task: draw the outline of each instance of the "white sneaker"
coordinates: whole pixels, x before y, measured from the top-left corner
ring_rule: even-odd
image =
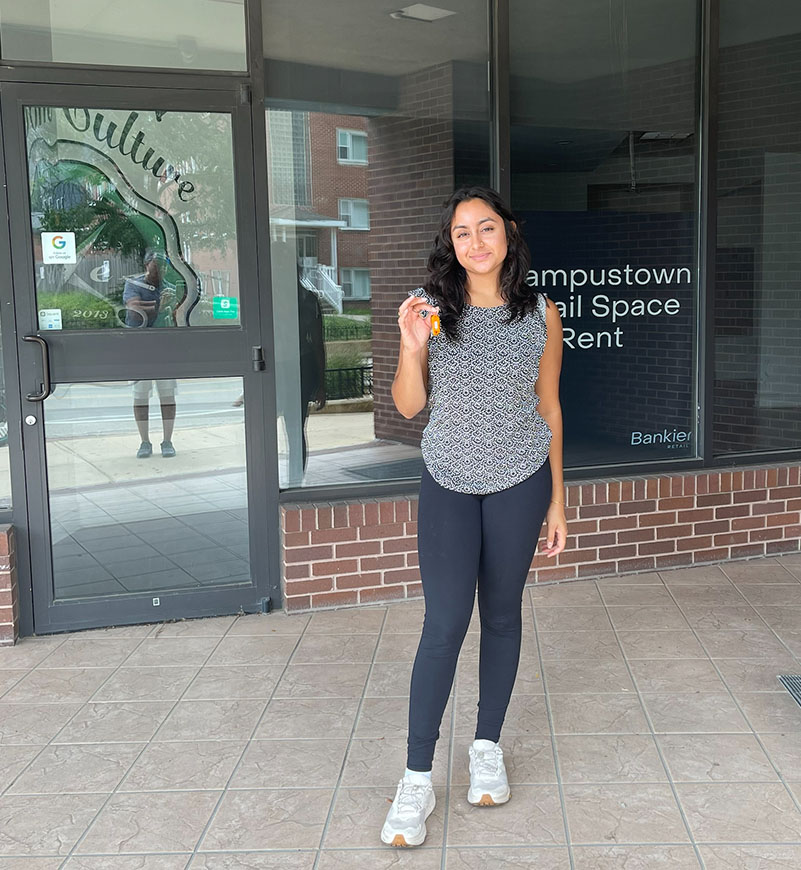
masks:
[[[435,797],[433,787],[429,779],[426,783],[411,780],[405,776],[399,782],[394,799],[381,832],[381,839],[384,844],[401,847],[422,845],[426,837],[426,820],[435,807]]]
[[[468,793],[468,803],[477,806],[492,806],[505,803],[510,799],[510,790],[503,758],[503,753],[499,745],[489,740],[475,740],[469,749],[470,763],[470,785]]]

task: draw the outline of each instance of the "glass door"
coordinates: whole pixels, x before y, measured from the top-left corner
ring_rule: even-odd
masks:
[[[15,303],[19,348],[36,632],[253,610],[278,592],[272,557],[277,541],[274,487],[266,486],[265,368],[255,252],[250,113],[238,92],[179,93],[148,90],[14,85],[3,89],[4,136],[9,167],[9,201],[19,206],[11,221]]]

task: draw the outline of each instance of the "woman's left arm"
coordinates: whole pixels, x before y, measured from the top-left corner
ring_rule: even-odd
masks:
[[[550,429],[552,436],[549,453],[549,459],[552,476],[552,488],[551,501],[546,515],[547,537],[542,553],[551,558],[564,549],[567,536],[567,526],[565,512],[565,495],[563,471],[563,427],[559,391],[559,382],[562,362],[563,334],[561,319],[555,304],[548,298],[546,313],[547,341],[540,363],[538,378],[535,387],[539,400],[538,410]]]

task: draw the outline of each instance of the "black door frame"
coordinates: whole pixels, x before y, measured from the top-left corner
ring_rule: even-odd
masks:
[[[199,91],[171,88],[114,87],[77,84],[2,83],[3,146],[11,212],[10,239],[0,240],[0,254],[10,255],[16,303],[9,292],[3,292],[4,356],[9,415],[15,526],[18,532],[18,558],[23,634],[75,629],[92,626],[207,615],[239,609],[261,609],[265,599],[280,603],[279,522],[276,428],[263,423],[274,419],[274,387],[271,368],[272,321],[269,297],[269,263],[256,260],[265,246],[259,242],[256,188],[259,126],[252,123],[249,89],[239,81],[217,82],[218,88]],[[75,335],[49,333],[54,381],[68,382],[131,379],[130,357],[134,347],[140,360],[135,376],[145,378],[163,376],[166,367],[174,377],[243,376],[247,397],[245,425],[247,452],[251,572],[255,582],[250,586],[159,594],[161,605],[153,610],[150,594],[52,604],[50,556],[48,500],[42,426],[21,426],[22,416],[42,411],[21,398],[41,381],[41,354],[29,344],[18,352],[7,337],[16,334],[19,349],[22,335],[36,333],[34,290],[31,257],[32,233],[26,204],[28,200],[23,105],[157,109],[231,112],[233,128],[234,174],[243,329],[203,328],[169,331],[169,344],[150,332],[115,330]],[[268,370],[253,372],[250,348],[262,345]],[[190,355],[202,343],[204,356],[202,368]]]

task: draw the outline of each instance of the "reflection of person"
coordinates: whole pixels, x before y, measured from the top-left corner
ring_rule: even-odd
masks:
[[[164,269],[167,261],[162,253],[147,250],[144,257],[145,273],[125,280],[123,299],[126,308],[126,325],[133,328],[151,327],[161,325],[162,321],[169,323],[168,302],[174,289],[164,280]],[[163,434],[161,453],[164,458],[170,458],[176,455],[172,440],[176,411],[175,395],[176,391],[176,379],[156,379],[155,384],[158,393],[161,411]],[[149,402],[154,380],[140,380],[133,383],[133,411],[141,441],[136,458],[149,458],[152,454],[152,445],[149,439]]]
[[[510,792],[499,739],[520,659],[522,595],[544,517],[547,531],[543,553],[551,558],[564,549],[566,538],[562,460],[562,423],[558,389],[562,350],[562,325],[555,305],[525,283],[531,257],[511,213],[494,191],[477,187],[460,189],[447,201],[429,260],[427,285],[411,294],[399,307],[400,355],[392,390],[396,407],[408,419],[429,405],[430,417],[421,442],[424,462],[419,501],[418,548],[425,603],[425,620],[411,678],[407,765],[380,836],[385,844],[420,845],[426,837],[426,819],[436,804],[430,777],[433,757],[461,646],[471,618],[477,586],[481,627],[478,718],[474,741],[470,749],[468,802],[479,807],[507,802]],[[431,337],[430,313],[440,313],[443,333]]]
[[[308,450],[306,431],[306,423],[311,403],[315,402],[317,410],[322,410],[326,400],[325,377],[326,359],[322,311],[318,296],[304,287],[298,279],[299,362],[300,360],[301,418],[300,423],[302,431],[302,465],[304,472],[307,464]]]

